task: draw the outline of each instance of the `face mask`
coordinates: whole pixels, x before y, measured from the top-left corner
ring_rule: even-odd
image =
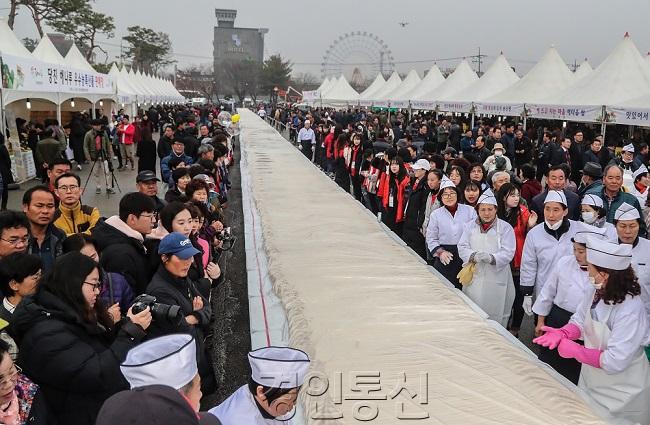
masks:
[[[497,150],[494,152],[494,156],[497,157],[501,157],[503,155],[503,151],[499,150]]]
[[[562,223],[562,221],[559,221],[553,224],[551,224],[547,221],[545,219],[545,223],[546,225],[549,229],[554,231],[559,229],[561,227]]]
[[[589,276],[588,280],[593,287],[598,290],[602,289],[603,285],[602,283],[596,283],[595,278],[590,276]]]
[[[595,213],[592,211],[587,211],[582,213],[582,221],[583,221],[588,224],[592,224],[595,220],[596,222],[596,213]]]

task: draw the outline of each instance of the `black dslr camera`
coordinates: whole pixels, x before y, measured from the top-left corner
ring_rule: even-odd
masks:
[[[226,227],[220,232],[215,235],[216,239],[222,242],[221,251],[228,251],[232,249],[236,240],[236,236],[232,235],[230,227]]]
[[[137,314],[143,311],[149,306],[153,319],[161,321],[163,320],[173,324],[179,324],[183,320],[183,316],[180,310],[180,306],[174,305],[169,305],[156,302],[156,297],[146,294],[142,294],[135,298],[132,308],[133,314]]]

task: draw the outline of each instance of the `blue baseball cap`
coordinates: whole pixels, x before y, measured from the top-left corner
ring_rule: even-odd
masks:
[[[177,232],[173,232],[164,237],[159,244],[158,253],[159,254],[175,255],[181,259],[186,260],[201,252],[193,246],[191,241],[187,237],[182,234]]]

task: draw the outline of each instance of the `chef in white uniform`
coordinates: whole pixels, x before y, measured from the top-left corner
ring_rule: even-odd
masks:
[[[648,188],[650,185],[650,177],[648,173],[648,169],[645,165],[641,164],[633,173],[634,183],[630,191],[630,193],[636,197],[640,204],[642,208],[646,205],[646,201],[648,196]]]
[[[497,201],[492,191],[488,188],[479,198],[477,204],[478,218],[466,224],[458,246],[459,254],[464,263],[474,262],[476,266],[472,281],[463,287],[463,292],[488,314],[489,318],[506,327],[508,322],[515,296],[516,295],[510,265],[515,253],[516,243],[514,231],[511,225],[497,217]]]
[[[632,253],[632,266],[634,270],[641,288],[641,299],[643,300],[650,322],[650,240],[638,237],[640,226],[640,222],[641,218],[638,210],[628,203],[622,203],[615,213],[615,224],[618,235],[619,242],[623,244],[629,244],[633,246]],[[646,350],[650,360],[650,341]]]
[[[310,361],[306,353],[299,350],[287,347],[268,347],[249,352],[248,357],[252,372],[249,384],[242,386],[221,404],[210,410],[224,425],[292,425],[299,390],[308,372]]]
[[[613,224],[606,221],[606,215],[602,198],[597,195],[588,193],[584,195],[583,199],[581,201],[581,217],[583,222],[587,224],[595,227],[604,229],[608,239],[613,242],[616,242],[618,238],[615,226]]]
[[[120,366],[120,370],[132,389],[156,385],[162,385],[171,387],[178,391],[189,404],[195,412],[199,411],[202,394],[201,389],[201,382],[197,364],[195,339],[190,334],[171,334],[149,340],[135,347],[128,352],[125,360]],[[215,423],[214,417],[209,413],[200,412],[199,424],[208,423]]]
[[[587,258],[590,281],[594,288],[588,292],[568,324],[559,329],[549,327],[544,335],[535,339],[536,343],[551,349],[556,349],[563,358],[574,358],[582,363],[579,385],[593,400],[606,409],[616,418],[621,418],[643,425],[650,425],[650,365],[642,347],[647,341],[649,324],[631,264],[632,258],[632,246],[627,244],[617,244],[592,238],[587,238]],[[573,341],[579,338],[584,339],[584,346]]]
[[[592,237],[607,240],[605,229],[578,222],[576,234],[573,238],[573,254],[560,258],[553,267],[551,272],[533,306],[533,312],[538,315],[537,325],[535,329],[535,336],[539,337],[549,328],[560,328],[567,324],[584,298],[586,292],[591,289],[587,267],[586,248],[587,237]],[[555,351],[542,346],[537,358],[553,367],[559,373],[577,385],[582,364],[574,359],[564,359]]]
[[[544,202],[544,222],[537,225],[528,232],[524,245],[520,270],[520,288],[524,296],[523,307],[526,314],[533,315],[532,298],[533,292],[538,296],[557,259],[572,254],[573,247],[572,240],[576,232],[576,222],[567,218],[568,211],[566,197],[563,191],[549,190]]]
[[[458,254],[458,244],[464,229],[465,224],[475,220],[477,216],[475,209],[467,205],[460,203],[461,195],[458,189],[449,178],[443,176],[438,194],[442,206],[431,213],[426,232],[426,241],[427,247],[434,259],[433,267],[438,271],[458,289],[462,289],[457,277],[458,273],[461,269],[463,261]]]

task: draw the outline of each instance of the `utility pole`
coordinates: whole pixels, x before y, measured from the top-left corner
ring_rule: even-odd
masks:
[[[483,59],[484,58],[488,56],[486,55],[481,54],[481,49],[482,48],[478,47],[478,54],[474,56],[473,57],[472,62],[477,63],[478,72],[479,78],[482,74],[482,71],[481,71]]]
[[[175,88],[176,86],[177,69],[177,64],[174,65],[174,69],[173,84]]]

